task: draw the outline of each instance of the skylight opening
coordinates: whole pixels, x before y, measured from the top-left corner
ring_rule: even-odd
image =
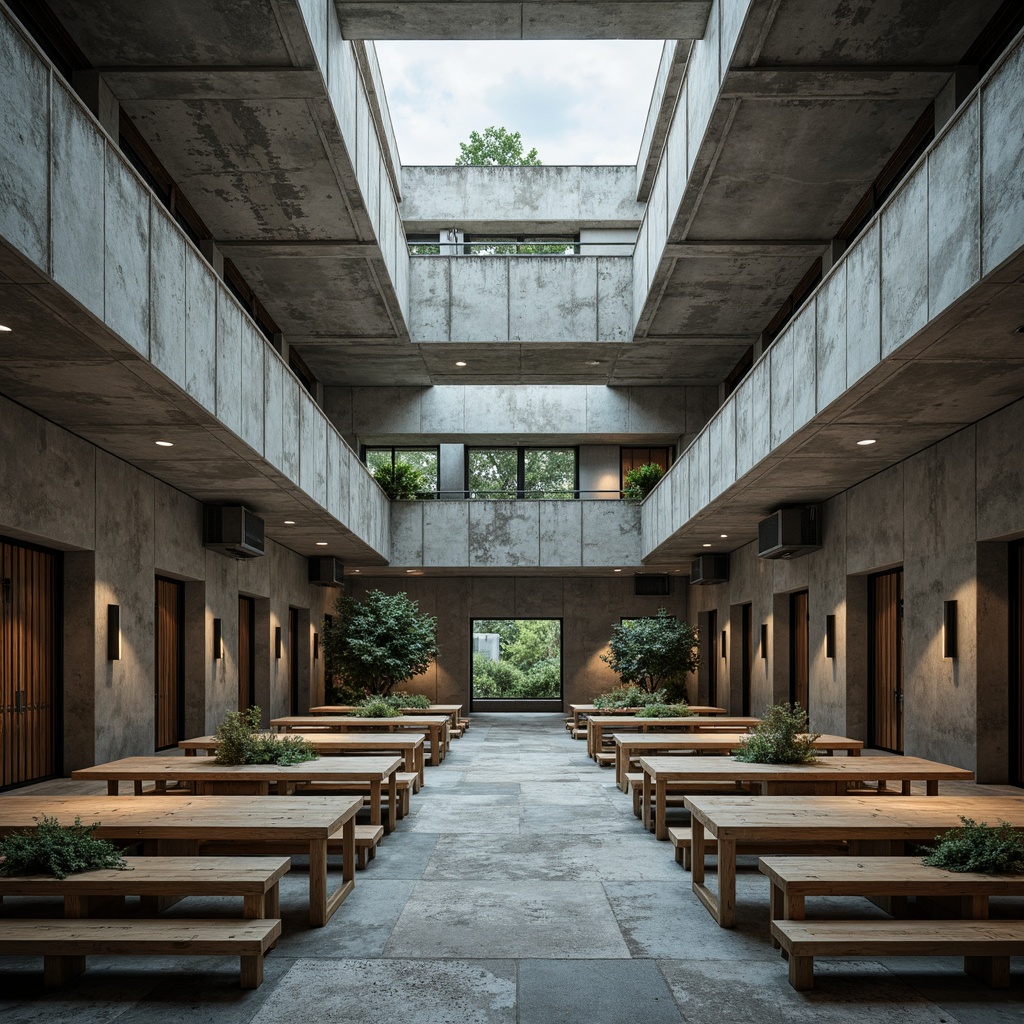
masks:
[[[404,165],[453,165],[470,133],[494,125],[521,134],[525,153],[536,147],[541,163],[553,165],[624,165],[636,163],[664,44],[654,40],[492,41],[454,41],[377,41],[376,50],[401,160]]]

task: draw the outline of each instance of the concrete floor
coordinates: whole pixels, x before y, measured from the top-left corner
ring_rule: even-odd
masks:
[[[88,972],[61,992],[44,992],[39,960],[0,958],[0,1024],[132,1021],[180,1023],[190,1013],[213,1024],[310,1024],[318,1019],[363,1024],[664,1024],[672,1022],[755,1024],[882,1021],[904,1024],[999,1024],[1024,1021],[1024,965],[1016,961],[1011,990],[996,993],[964,976],[956,959],[820,962],[815,992],[798,995],[787,984],[785,965],[768,941],[767,883],[747,857],[738,879],[738,928],[720,930],[690,892],[689,875],[674,863],[671,847],[643,831],[608,770],[598,769],[586,756],[583,742],[570,740],[558,715],[479,715],[440,768],[428,769],[427,785],[413,801],[414,811],[382,845],[377,858],[357,879],[356,889],[325,929],[306,927],[306,880],[301,858],[281,888],[285,937],[267,959],[265,984],[254,993],[239,990],[237,959],[91,958]],[[189,900],[171,912],[211,915],[224,912],[225,902]],[[867,901],[845,901],[847,914],[878,914]],[[86,788],[55,781],[40,787],[50,791]],[[972,787],[963,787],[968,814]],[[19,912],[10,900],[3,913]]]

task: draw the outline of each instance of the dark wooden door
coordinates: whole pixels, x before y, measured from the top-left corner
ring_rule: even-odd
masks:
[[[59,772],[57,733],[60,662],[59,555],[10,541],[0,540],[0,788],[53,776]]]
[[[308,708],[304,709],[300,707],[299,694],[299,614],[298,609],[289,608],[288,645],[289,685],[290,694],[291,714],[297,714],[308,713]]]
[[[1010,620],[1010,732],[1010,781],[1019,786],[1024,786],[1024,541],[1018,541],[1009,547],[1010,561],[1009,570],[1010,592],[1009,596]]]
[[[255,632],[255,601],[251,598],[240,595],[238,617],[238,708],[242,711],[255,704],[255,652],[254,648]]]
[[[753,657],[752,605],[746,604],[741,606],[741,715],[748,717],[751,713],[751,680]]]
[[[809,711],[809,636],[808,591],[801,591],[790,595],[790,703],[798,703],[805,711]]]
[[[871,742],[875,747],[899,753],[903,750],[903,569],[898,569],[871,577],[869,581],[869,684],[871,732]]]
[[[708,679],[708,705],[717,706],[718,677],[718,652],[717,648],[718,642],[717,611],[713,610],[708,613],[707,622],[707,638],[705,644],[707,681]]]
[[[175,746],[184,736],[183,726],[184,710],[184,585],[176,581],[158,577],[156,581],[155,618],[155,748],[159,750]]]

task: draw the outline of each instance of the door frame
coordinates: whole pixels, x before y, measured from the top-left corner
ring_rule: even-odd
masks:
[[[867,578],[867,639],[868,643],[867,658],[868,728],[869,742],[873,747],[899,754],[904,752],[904,658],[903,654],[904,636],[904,571],[902,565],[884,571],[870,574]],[[878,742],[877,723],[877,683],[875,671],[876,639],[876,612],[875,583],[878,579],[893,575],[899,576],[895,632],[896,661],[895,670],[897,685],[894,697],[896,705],[896,743],[894,747],[886,747]]]

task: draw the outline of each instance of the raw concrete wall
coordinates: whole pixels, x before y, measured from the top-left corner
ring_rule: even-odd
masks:
[[[471,618],[558,618],[562,620],[564,704],[590,702],[594,696],[618,685],[618,679],[599,658],[606,649],[612,626],[625,617],[655,615],[660,607],[683,620],[687,617],[686,588],[678,585],[669,597],[635,597],[632,578],[498,577],[475,576],[463,578],[422,578],[404,579],[363,577],[354,585],[353,596],[360,597],[373,588],[390,593],[405,592],[420,605],[421,611],[437,616],[439,657],[426,673],[409,683],[410,692],[423,692],[435,701],[470,704]]]
[[[409,327],[413,342],[624,342],[632,339],[631,261],[628,257],[598,256],[480,256],[458,257],[419,256],[411,259],[410,300],[412,305]]]
[[[463,230],[550,231],[575,231],[583,227],[634,228],[643,217],[643,205],[636,201],[635,167],[627,166],[476,166],[469,167],[409,166],[402,168],[402,190],[401,217],[408,231],[432,231],[455,227]]]
[[[395,502],[392,508],[392,565],[411,568],[426,567],[461,568],[622,567],[639,566],[639,508],[623,501],[585,500],[539,501],[444,500]]]
[[[0,397],[0,450],[9,454],[0,461],[0,534],[64,552],[64,666],[63,687],[65,768],[69,770],[120,757],[154,753],[154,577],[161,574],[186,583],[185,729],[189,736],[211,731],[237,703],[237,622],[239,593],[258,598],[257,698],[268,717],[289,710],[287,631],[289,606],[302,608],[310,635],[302,637],[305,692],[315,698],[322,694],[322,663],[312,664],[312,634],[337,592],[307,583],[307,559],[269,541],[265,557],[243,563],[202,548],[202,504],[19,406]],[[117,604],[121,609],[122,658],[114,662],[106,659],[107,604]],[[213,618],[222,620],[225,658],[212,659]],[[275,659],[271,639],[275,625],[282,625],[286,648],[280,660]]]
[[[981,284],[1002,284],[999,268],[1024,247],[1024,156],[1015,126],[1024,114],[1024,44],[1018,43],[951,120],[914,169],[772,345],[647,500],[643,512],[644,552],[646,557],[678,529],[793,438],[798,432],[840,406],[849,389],[873,373],[885,374],[886,362],[913,357],[913,346],[932,321]]]
[[[719,660],[719,696],[732,692],[732,709],[739,708],[738,640],[729,611],[751,602],[755,637],[761,623],[769,624],[769,659],[754,658],[751,705],[755,713],[772,700],[789,699],[788,593],[809,590],[810,714],[813,729],[868,739],[867,576],[902,565],[904,572],[904,752],[976,770],[981,781],[1006,781],[1008,767],[1009,651],[1006,568],[1008,539],[1024,536],[1024,468],[1018,444],[1024,430],[1024,401],[1020,401],[840,494],[823,506],[824,547],[819,551],[789,562],[758,559],[754,543],[731,553],[728,584],[690,587],[691,616],[716,609],[719,627],[728,631],[727,658]],[[956,660],[942,657],[943,601],[957,600],[959,651]],[[825,619],[836,615],[836,658],[824,657]],[[702,692],[706,695],[707,671],[701,671]]]
[[[353,443],[396,444],[452,442],[485,443],[534,443],[582,441],[611,444],[640,442],[686,445],[698,434],[717,408],[717,387],[609,387],[601,385],[438,386],[426,388],[326,388],[323,405],[336,429]]]

